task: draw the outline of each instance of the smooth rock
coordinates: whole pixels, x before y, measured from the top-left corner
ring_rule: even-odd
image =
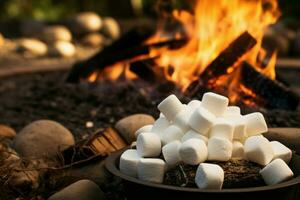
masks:
[[[66,148],[75,144],[74,138],[71,132],[63,126],[55,121],[47,120],[39,120],[34,122],[33,122],[28,125],[19,132],[13,141],[13,146],[16,151],[22,156],[27,157],[35,157],[40,158],[45,156],[48,157],[56,156],[57,152],[66,149]]]
[[[14,129],[8,126],[4,125],[1,125],[0,123],[0,138],[3,137],[3,138],[7,138],[11,139],[15,137],[16,135],[16,133]]]
[[[89,180],[80,180],[70,185],[58,192],[49,197],[48,200],[102,200],[106,199],[104,194],[98,186],[93,182]]]
[[[41,41],[35,39],[31,39],[27,38],[25,39],[21,39],[19,42],[19,44],[17,50],[23,53],[27,53],[38,56],[42,56],[46,54],[48,50],[48,48],[46,44]]]
[[[144,114],[134,114],[136,115],[131,115],[120,120],[116,123],[115,127],[122,136],[127,142],[129,144],[131,144],[134,140],[135,142],[135,132],[143,126],[153,124],[155,120],[154,119],[152,116]]]
[[[103,24],[103,22],[101,18],[97,13],[91,12],[83,12],[76,15],[73,20],[73,24],[71,25],[74,32],[74,33],[79,34],[94,32],[98,31],[102,28]]]
[[[119,38],[121,35],[121,31],[120,27],[118,23],[115,19],[110,17],[105,17],[107,18],[104,18],[103,22],[103,26],[101,31],[104,33],[102,34],[104,34],[110,38],[114,39],[114,40]]]
[[[48,26],[44,28],[41,37],[41,39],[47,43],[53,43],[57,41],[65,41],[70,42],[72,39],[72,35],[68,28],[64,26],[60,25],[54,25],[52,26]]]
[[[53,45],[49,50],[49,54],[52,56],[66,57],[70,57],[74,56],[76,52],[76,48],[75,47],[72,43],[65,41],[56,41]]]
[[[92,33],[85,35],[82,39],[81,41],[83,45],[91,47],[99,47],[107,45],[108,41],[109,43],[108,39],[105,38],[102,34],[96,33]]]

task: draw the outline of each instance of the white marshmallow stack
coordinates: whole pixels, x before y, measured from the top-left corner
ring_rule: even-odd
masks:
[[[246,159],[264,166],[268,164],[272,161],[274,154],[273,149],[269,141],[264,137],[260,135],[261,136],[252,136],[248,138],[245,142],[244,147],[244,152]]]
[[[235,106],[228,106],[229,99],[223,96],[212,93],[206,93],[201,100],[193,100],[187,104],[182,104],[175,95],[170,95],[158,105],[160,115],[153,125],[148,125],[137,130],[135,134],[137,138],[136,145],[136,150],[128,150],[123,153],[120,159],[120,169],[123,173],[133,177],[137,177],[141,180],[157,183],[162,183],[165,171],[173,168],[182,163],[190,165],[199,165],[196,175],[195,180],[197,186],[202,189],[221,189],[224,181],[224,172],[221,167],[215,164],[209,164],[204,162],[208,161],[218,161],[225,162],[231,159],[246,159],[266,167],[261,172],[266,184],[275,184],[283,181],[293,176],[293,175],[287,164],[291,161],[292,151],[282,144],[276,141],[270,142],[264,137],[261,134],[267,131],[267,124],[262,114],[257,112],[245,115],[241,115],[241,111],[239,107]]]
[[[167,144],[176,140],[180,140],[182,138],[183,134],[182,130],[178,127],[174,125],[169,126],[167,129],[164,130],[160,136],[161,142],[163,146]]]
[[[279,158],[286,162],[287,163],[289,163],[292,157],[292,151],[287,147],[281,143],[277,141],[273,141],[269,143],[271,144],[274,154],[274,158],[272,159],[276,159]]]
[[[158,110],[160,110],[163,114],[169,121],[173,121],[173,120],[177,114],[178,113],[183,109],[183,105],[178,98],[174,95],[170,95],[165,99],[158,105]]]
[[[183,162],[190,165],[197,165],[207,160],[208,151],[207,148],[206,144],[202,140],[196,139],[191,139],[189,140],[188,140],[183,143],[182,144],[179,150],[179,154]]]
[[[167,166],[169,169],[174,167],[178,165],[176,164],[179,164],[181,160],[181,158],[179,154],[179,150],[181,146],[181,142],[179,141],[175,141],[165,145],[162,149],[162,154],[166,162]]]
[[[160,155],[161,151],[161,141],[158,135],[154,133],[149,132],[140,133],[137,139],[137,150],[138,154],[142,157],[157,157]]]
[[[195,180],[196,185],[201,189],[221,189],[224,181],[224,173],[223,169],[219,166],[215,164],[201,163],[198,168],[196,173]]]
[[[292,171],[286,163],[281,159],[275,159],[268,165],[261,170],[260,173],[262,176],[264,180],[267,185],[272,185],[280,183],[287,180],[291,179],[294,175]]]
[[[232,152],[232,143],[227,139],[223,138],[213,137],[208,140],[208,160],[215,161],[227,161],[231,158]]]
[[[204,136],[197,132],[193,130],[189,130],[189,131],[185,133],[183,137],[181,138],[181,142],[184,142],[190,139],[199,139],[204,141],[207,146],[208,138],[209,137]]]
[[[135,149],[128,149],[121,155],[120,160],[119,167],[121,172],[129,176],[133,177],[137,177],[137,165],[140,159],[140,157]]]
[[[164,161],[162,159],[152,158],[141,158],[137,165],[137,170],[138,178],[141,180],[149,182],[158,183],[162,183],[163,181],[165,170],[166,165]]]

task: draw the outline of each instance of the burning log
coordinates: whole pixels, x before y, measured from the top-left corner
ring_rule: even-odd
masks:
[[[279,81],[272,80],[259,72],[248,63],[243,61],[241,68],[241,83],[246,87],[250,89],[257,95],[263,99],[265,104],[264,107],[273,109],[277,108],[289,110],[295,110],[299,104],[299,98],[297,94],[296,94]]]
[[[171,49],[177,48],[186,43],[187,39],[173,40],[167,40],[167,41],[150,44],[145,45],[141,45],[145,40],[154,33],[149,30],[145,32],[140,33],[140,32],[134,29],[109,46],[104,49],[91,58],[85,61],[77,63],[74,65],[67,79],[68,82],[78,82],[82,78],[87,78],[92,72],[103,69],[107,66],[109,66],[115,63],[120,61],[129,59],[141,55],[145,55],[150,53],[150,49],[153,48],[167,47]]]
[[[187,90],[187,95],[192,96],[197,95],[203,87],[201,86],[206,86],[210,83],[214,83],[217,79],[223,75],[228,74],[234,71],[239,65],[235,65],[242,56],[244,55],[255,46],[257,42],[255,38],[253,37],[246,31],[242,34],[235,40],[223,51],[222,51],[220,55],[208,65],[204,71],[199,77],[199,79],[191,83]]]

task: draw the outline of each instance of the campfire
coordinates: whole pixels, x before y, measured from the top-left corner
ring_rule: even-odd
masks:
[[[263,37],[267,27],[275,23],[280,15],[277,0],[249,1],[235,0],[229,4],[225,1],[204,1],[195,1],[194,9],[189,11],[179,10],[166,11],[166,5],[162,2],[157,6],[161,16],[156,29],[152,32],[143,26],[126,34],[112,45],[85,62],[77,64],[71,72],[68,79],[70,81],[86,80],[91,82],[107,80],[111,81],[124,80],[138,81],[143,80],[151,84],[169,81],[173,83],[186,95],[192,97],[199,97],[206,91],[214,91],[230,97],[231,104],[242,104],[253,107],[278,108],[292,110],[296,109],[298,102],[298,97],[283,84],[276,79],[275,65],[278,52],[267,52],[262,46]]]

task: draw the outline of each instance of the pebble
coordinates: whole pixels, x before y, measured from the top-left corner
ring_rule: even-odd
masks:
[[[48,200],[102,200],[106,199],[104,194],[102,190],[93,182],[89,180],[80,180],[70,185],[58,192],[49,197]]]
[[[22,156],[27,157],[33,157],[40,158],[45,156],[48,157],[56,156],[57,152],[66,149],[66,148],[75,144],[74,138],[71,132],[63,126],[55,121],[47,120],[39,120],[31,123],[21,130],[16,136],[13,141],[13,146],[16,151]]]
[[[65,57],[70,57],[74,56],[76,52],[76,48],[75,47],[72,43],[65,41],[58,41],[53,44],[49,51],[50,55],[54,56]]]
[[[135,142],[135,132],[140,128],[146,125],[153,124],[155,120],[154,119],[152,116],[145,114],[136,114],[123,118],[116,123],[115,127],[117,130],[127,142],[129,144],[131,144],[134,140]]]
[[[0,124],[0,138],[3,137],[3,138],[7,138],[11,139],[15,137],[16,135],[16,133],[14,129],[6,125],[4,125]]]
[[[41,41],[37,40],[38,39],[33,39],[25,38],[20,40],[19,43],[17,50],[24,53],[28,53],[32,55],[38,56],[42,56],[47,54],[48,48],[46,44]]]
[[[70,42],[72,39],[72,35],[68,28],[64,26],[60,25],[54,25],[52,26],[48,26],[43,29],[43,32],[41,36],[43,41],[44,41],[47,43],[53,43],[57,41],[65,41]]]
[[[105,17],[107,18],[104,18],[103,22],[103,26],[101,32],[102,30],[103,34],[110,38],[114,40],[119,38],[121,36],[121,32],[119,24],[115,19],[110,17]]]
[[[73,20],[73,24],[71,25],[74,33],[77,34],[81,34],[94,32],[98,31],[102,28],[103,22],[101,18],[97,13],[91,12],[83,12],[76,15]]]

